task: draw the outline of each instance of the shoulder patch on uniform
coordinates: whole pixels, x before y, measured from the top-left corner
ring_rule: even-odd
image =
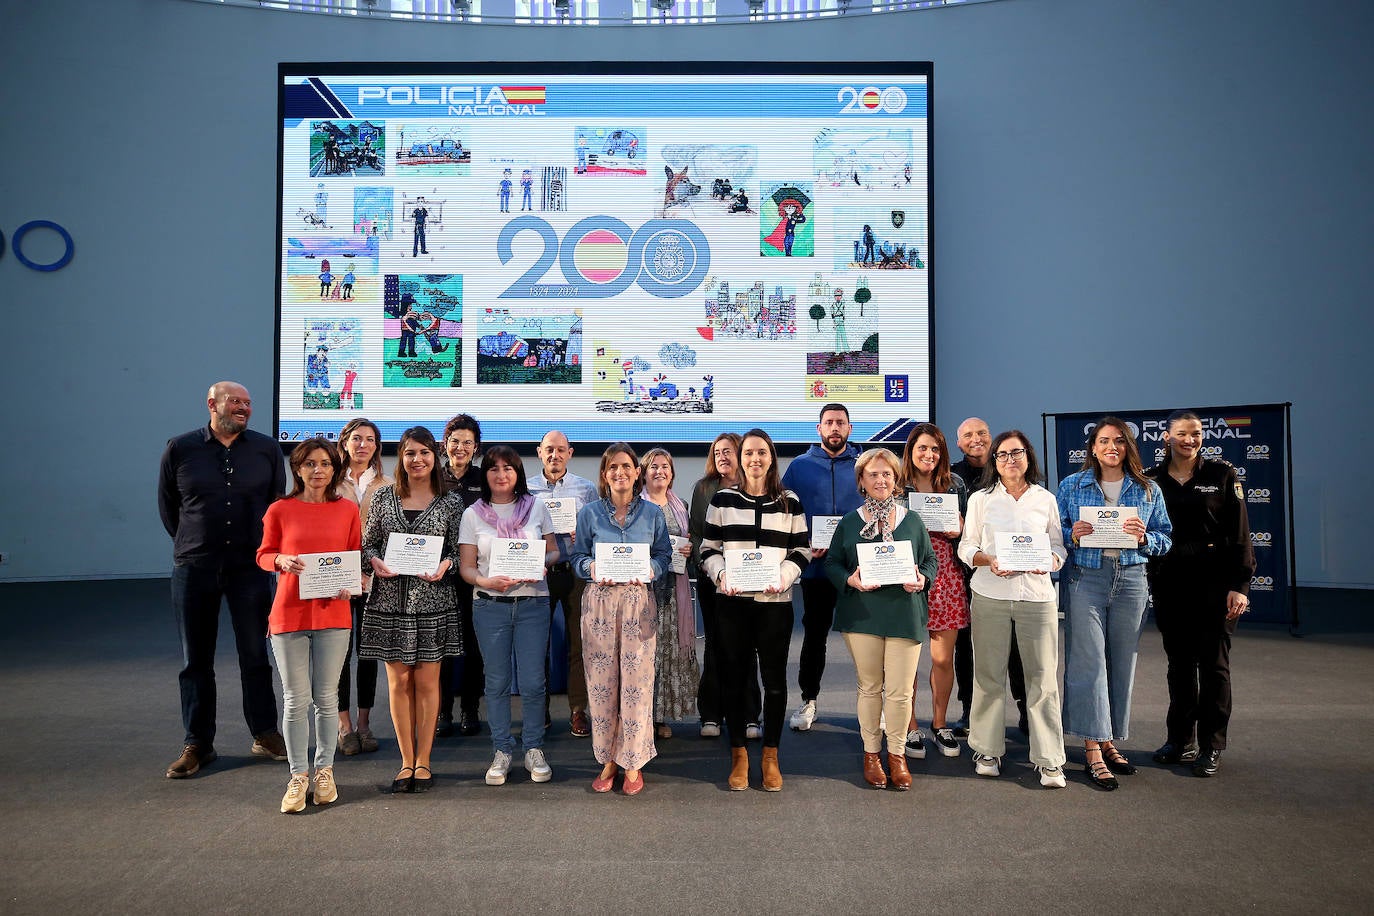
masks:
[[[1233,487],[1235,495],[1238,500],[1243,502],[1245,500],[1245,496],[1243,488],[1239,480],[1236,480]]]

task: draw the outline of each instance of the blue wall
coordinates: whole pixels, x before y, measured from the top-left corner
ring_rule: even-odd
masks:
[[[1374,323],[1362,302],[1374,288],[1373,59],[1374,10],[1359,0],[1306,5],[1284,0],[1168,4],[1147,0],[1024,0],[843,20],[628,30],[436,25],[351,20],[158,0],[121,3],[8,3],[0,36],[4,104],[0,132],[0,231],[40,217],[67,225],[79,246],[71,266],[51,275],[25,270],[9,252],[0,262],[0,301],[8,334],[0,367],[6,432],[0,580],[165,574],[171,553],[153,504],[157,460],[166,437],[204,422],[203,391],[221,376],[243,380],[258,399],[257,429],[269,430],[272,398],[276,62],[287,60],[929,59],[934,61],[938,416],[947,427],[976,412],[996,427],[1038,429],[1041,412],[1293,400],[1299,582],[1374,587],[1363,541],[1367,498],[1322,470],[1349,456],[1362,467],[1374,449],[1374,403],[1361,366]]]

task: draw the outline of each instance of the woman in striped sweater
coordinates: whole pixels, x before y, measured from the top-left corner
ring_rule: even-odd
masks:
[[[775,446],[766,432],[755,428],[744,435],[741,451],[741,475],[739,483],[716,492],[707,511],[700,554],[703,574],[716,584],[718,596],[719,639],[726,676],[726,716],[732,755],[729,789],[748,789],[749,763],[746,744],[746,689],[756,655],[763,683],[763,732],[762,785],[766,791],[780,791],[782,783],[777,756],[787,700],[786,667],[793,622],[791,589],[810,559],[808,531],[800,500],[781,486]],[[777,565],[777,579],[760,590],[746,590],[732,583],[726,571],[726,552],[764,550],[769,566]]]

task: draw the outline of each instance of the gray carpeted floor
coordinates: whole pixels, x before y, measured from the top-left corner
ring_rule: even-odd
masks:
[[[555,697],[555,726],[547,748],[555,779],[536,786],[517,765],[506,787],[488,788],[481,779],[490,757],[489,736],[441,741],[435,756],[438,788],[422,797],[380,794],[399,764],[385,707],[375,710],[381,752],[337,761],[340,802],[291,817],[277,813],[287,765],[250,758],[227,617],[221,626],[219,761],[188,781],[162,777],[181,747],[176,678],[180,661],[164,580],[0,586],[6,628],[0,636],[1,765],[0,913],[336,912],[899,913],[946,910],[976,913],[1051,909],[1072,913],[1365,911],[1372,811],[1374,594],[1310,590],[1303,592],[1304,639],[1270,627],[1243,628],[1234,649],[1236,712],[1220,778],[1205,780],[1150,764],[1148,753],[1163,739],[1164,659],[1152,625],[1142,640],[1132,734],[1122,745],[1142,770],[1114,794],[1097,791],[1082,777],[1081,750],[1071,749],[1068,790],[1041,790],[1014,727],[1002,779],[975,778],[968,755],[911,762],[916,786],[908,793],[872,791],[861,782],[851,663],[838,636],[832,636],[818,726],[809,733],[785,732],[780,753],[786,784],[781,794],[726,792],[727,746],[683,725],[646,770],[647,789],[639,798],[594,795],[590,741],[568,736],[564,697]],[[917,713],[928,723],[930,695],[923,683]]]

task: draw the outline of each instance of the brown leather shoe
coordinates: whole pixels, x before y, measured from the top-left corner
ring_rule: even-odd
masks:
[[[188,743],[184,746],[181,756],[168,767],[165,774],[167,778],[177,779],[190,777],[196,774],[201,767],[214,761],[217,755],[212,747]]]
[[[863,756],[863,774],[867,783],[875,788],[886,788],[888,779],[881,762],[881,754],[865,752]]]
[[[782,778],[778,763],[778,749],[774,747],[764,747],[762,754],[762,784],[765,791],[777,792],[782,789]]]
[[[570,730],[572,735],[576,737],[588,737],[591,733],[591,729],[590,720],[586,711],[581,709],[572,711],[570,721]]]
[[[908,790],[912,784],[912,779],[904,755],[888,753],[888,759],[892,788],[899,790]]]
[[[287,751],[283,737],[279,732],[271,731],[257,735],[251,748],[251,755],[261,757],[268,757],[274,760],[281,761],[288,760]]]
[[[727,782],[731,791],[743,791],[749,788],[749,761],[747,747],[732,747],[731,751],[732,757],[732,768]]]

